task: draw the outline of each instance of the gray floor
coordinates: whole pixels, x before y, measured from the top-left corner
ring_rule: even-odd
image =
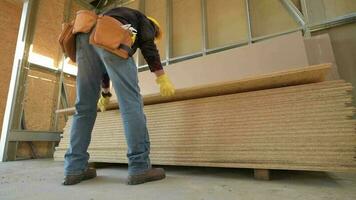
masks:
[[[338,199],[343,200],[356,200],[356,174],[331,174],[312,172],[280,171],[273,171],[274,180],[270,181],[258,181],[253,179],[253,171],[245,169],[189,168],[191,167],[165,167],[167,172],[167,178],[162,181],[155,182],[134,186],[129,186],[125,185],[125,180],[127,171],[125,166],[111,166],[98,169],[98,177],[92,180],[86,181],[74,186],[61,186],[63,163],[50,160],[32,160],[28,161],[21,161],[0,163],[0,200],[18,199],[37,200],[52,200],[56,199],[61,200],[97,200],[114,199],[129,200],[133,199],[156,200],[176,200],[180,199],[191,200],[227,200],[231,199],[252,200],[258,199],[269,200],[279,199],[282,200],[297,199],[304,200],[317,200],[321,199],[326,200]]]

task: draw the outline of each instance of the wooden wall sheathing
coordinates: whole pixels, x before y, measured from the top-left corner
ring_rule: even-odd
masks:
[[[172,17],[172,21],[173,25],[172,30],[172,57],[177,57],[189,54],[200,52],[202,49],[202,37],[201,20],[202,22],[201,15],[201,7],[200,0],[173,0],[172,3],[173,10]]]
[[[151,142],[151,160],[153,164],[228,167],[243,167],[254,168],[333,171],[356,171],[356,135],[355,131],[356,121],[350,118],[356,110],[350,106],[352,85],[343,81],[329,81],[303,85],[241,93],[174,102],[145,106]],[[111,162],[126,163],[126,145],[119,111],[107,111],[98,115],[92,136],[92,140],[89,150],[92,162]],[[55,160],[63,160],[64,151],[68,148],[70,121],[66,125],[64,136],[55,154]]]
[[[33,52],[42,56],[46,57],[50,60],[53,60],[53,67],[57,67],[62,55],[60,48],[58,44],[58,37],[61,31],[62,23],[64,18],[63,13],[64,15],[64,8],[65,0],[55,1],[39,0],[38,11],[36,17],[36,24],[34,33],[33,46]],[[39,64],[43,64],[41,60],[36,60]]]
[[[240,80],[247,77],[251,77],[291,69],[308,66],[308,59],[305,48],[303,36],[300,32],[296,32],[249,45],[220,52],[172,64],[164,68],[177,89],[193,87],[199,85],[203,85],[222,82]],[[159,92],[159,88],[155,81],[155,76],[149,71],[139,72],[139,84],[143,95]]]
[[[154,18],[159,22],[161,27],[163,31],[163,36],[160,40],[156,42],[156,44],[158,48],[161,59],[161,60],[165,60],[166,58],[166,38],[167,34],[166,29],[166,19],[167,11],[166,6],[167,8],[166,1],[164,0],[146,0],[145,3],[145,14]],[[142,57],[141,56],[140,65],[146,64],[146,63]]]
[[[338,67],[338,71],[341,78],[353,84],[356,89],[356,58],[355,54],[356,50],[356,23],[349,24],[313,33],[314,36],[318,36],[322,35],[326,33],[329,35],[332,47],[333,47],[333,52],[335,56],[335,61]],[[356,107],[356,91],[354,88],[353,92],[354,101],[353,102]],[[355,117],[356,119],[356,114]]]
[[[272,34],[283,32],[290,30],[297,29],[300,25],[296,21],[289,13],[287,10],[279,0],[249,0],[250,4],[250,10],[252,30],[252,37],[259,37]]]
[[[306,1],[307,5],[308,15],[309,20],[312,25],[325,22],[325,21],[334,19],[334,18],[349,14],[356,12],[356,1],[352,0],[314,0],[310,1]]]
[[[51,72],[47,72],[40,70],[30,69],[28,73],[24,101],[25,124],[27,130],[36,131],[52,131],[54,124],[54,110],[56,109],[57,101],[58,88],[57,75]],[[52,150],[52,142],[33,142],[37,156],[42,157],[46,157],[51,156]],[[17,157],[22,158],[29,158],[32,156],[30,147],[28,142],[19,142],[17,153]],[[64,123],[63,121],[62,126],[63,128]]]
[[[0,86],[0,136],[3,122],[3,115],[5,111],[9,85],[12,71],[12,69],[16,47],[17,38],[20,21],[22,9],[22,4],[9,1],[0,1],[0,39],[1,37],[0,44],[0,69],[1,73]]]
[[[245,0],[225,0],[223,4],[221,1],[211,0],[207,0],[206,3],[207,8],[206,12],[207,18],[207,24],[208,48],[214,48],[229,45],[235,44],[240,42],[247,41],[248,37],[248,32],[247,17],[246,9]]]
[[[69,107],[73,107],[75,105],[76,95],[76,77],[66,74],[64,76],[64,86],[66,90],[67,94],[67,99],[68,105]],[[58,130],[63,130],[64,126],[65,128],[66,120],[64,116],[65,115],[59,115],[58,126]],[[61,106],[60,108],[62,108]]]
[[[27,130],[36,131],[49,131],[53,130],[54,120],[54,111],[57,105],[58,86],[57,75],[53,73],[30,69],[28,76],[24,103],[25,115],[25,122]],[[67,92],[68,102],[70,106],[74,106],[75,98],[75,77],[67,75],[64,75],[64,82]],[[42,157],[52,157],[52,142],[33,142],[37,156]],[[31,150],[28,142],[19,142],[17,157],[22,158],[31,158]],[[65,121],[64,116],[60,116],[58,123],[58,129],[61,130],[65,127]]]
[[[53,112],[56,108],[56,104],[58,91],[58,85],[57,78],[56,74],[49,72],[44,72],[30,69],[28,74],[27,83],[24,102],[26,128],[29,130],[50,130],[53,125]]]

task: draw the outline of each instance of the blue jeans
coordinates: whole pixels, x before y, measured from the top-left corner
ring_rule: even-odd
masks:
[[[78,175],[87,169],[89,157],[87,150],[91,139],[91,135],[97,114],[97,102],[100,95],[102,74],[107,72],[113,84],[117,96],[124,127],[126,140],[128,148],[127,154],[129,170],[129,175],[134,175],[143,173],[151,168],[149,156],[150,148],[149,136],[146,124],[146,118],[143,109],[143,104],[138,83],[138,75],[137,68],[132,58],[127,59],[123,59],[101,48],[89,44],[89,34],[78,34],[76,39],[78,72],[76,82],[77,90],[77,97],[75,106],[76,112],[73,117],[73,120],[70,132],[70,145],[65,155],[65,161],[64,165],[65,171],[65,175]]]

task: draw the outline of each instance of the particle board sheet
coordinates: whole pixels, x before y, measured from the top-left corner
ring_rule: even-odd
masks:
[[[177,89],[175,95],[171,97],[162,97],[156,93],[144,95],[143,98],[144,104],[147,105],[170,102],[198,98],[222,95],[245,92],[252,91],[275,88],[297,85],[302,84],[319,82],[324,80],[331,67],[331,64],[328,63],[316,65],[273,73],[242,79],[241,80],[225,82],[192,87],[189,88]],[[55,111],[58,113],[71,114],[75,113],[75,108],[68,108]],[[117,109],[118,105],[116,100],[113,97],[114,101],[112,101],[108,107],[108,109]]]
[[[329,171],[356,171],[356,122],[352,117],[356,111],[351,105],[351,84],[341,80],[337,80],[271,89],[239,93],[149,105],[144,107],[151,141],[151,160],[153,164],[195,166],[234,167]],[[120,114],[116,109],[108,112],[99,113],[93,130],[92,141],[89,147],[90,161],[101,162],[126,163],[126,144]],[[70,118],[65,128],[63,138],[54,155],[55,160],[62,160],[69,143]]]
[[[165,69],[177,89],[194,87],[198,85],[205,85],[215,83],[219,83],[227,81],[234,81],[280,71],[304,67],[309,65],[303,37],[301,32],[296,32],[277,37],[248,45],[203,56],[175,63],[170,63]],[[159,89],[155,81],[155,78],[150,71],[139,72],[140,87],[143,95],[158,93]],[[236,13],[238,8],[234,8]]]

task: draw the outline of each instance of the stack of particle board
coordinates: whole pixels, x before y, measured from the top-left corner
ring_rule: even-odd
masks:
[[[326,171],[356,171],[356,135],[355,131],[356,123],[351,117],[354,112],[354,108],[350,106],[351,100],[351,85],[340,80],[315,83],[311,81],[307,84],[269,89],[227,94],[147,105],[144,108],[148,121],[151,143],[151,160],[153,164],[198,166],[239,167],[275,169],[315,170]],[[118,110],[113,110],[98,114],[97,120],[93,131],[92,140],[89,150],[91,156],[90,160],[98,162],[111,162],[126,163],[126,145],[120,116]],[[56,151],[55,160],[63,160],[63,156],[68,146],[71,120],[69,120],[64,132],[64,137]],[[279,76],[273,75],[279,79],[283,79],[283,75]],[[244,84],[240,81],[239,87]],[[313,77],[318,77],[316,72]]]

